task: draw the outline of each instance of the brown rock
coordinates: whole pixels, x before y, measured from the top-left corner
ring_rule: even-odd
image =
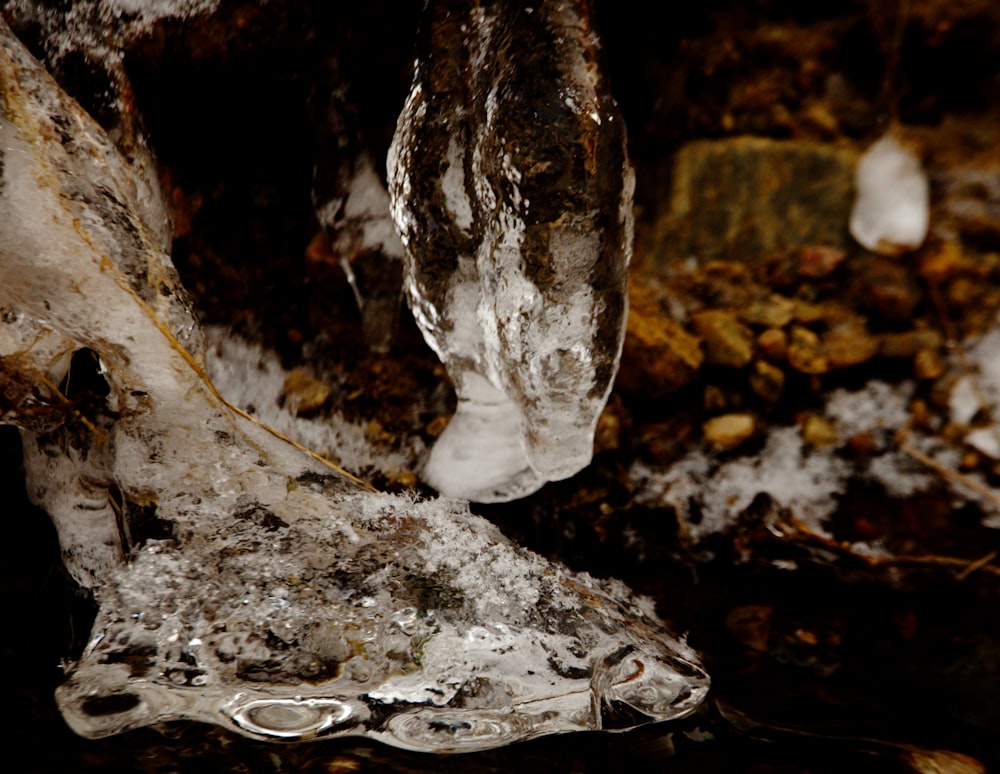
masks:
[[[288,374],[283,385],[283,396],[285,403],[295,415],[304,415],[318,410],[327,400],[331,393],[331,389],[324,381],[319,380],[303,369],[295,369]]]
[[[879,342],[867,333],[864,327],[859,325],[845,325],[830,331],[822,337],[822,348],[828,359],[831,368],[842,368],[857,365],[868,361],[879,352]]]
[[[775,403],[780,397],[784,387],[785,375],[781,369],[763,360],[756,360],[753,365],[753,369],[749,377],[749,383],[752,390],[762,399],[770,403]]]
[[[702,364],[703,356],[698,339],[669,317],[647,293],[634,288],[628,316],[626,335],[617,383],[623,391],[657,397],[667,394],[690,382]]]
[[[815,414],[808,414],[801,422],[801,429],[803,440],[810,447],[817,448],[836,445],[838,436],[835,426],[829,420]]]
[[[717,385],[709,384],[705,386],[703,393],[703,407],[706,412],[713,413],[723,411],[731,405],[730,400],[725,391]]]
[[[733,313],[721,310],[706,310],[692,315],[692,323],[703,341],[706,361],[713,365],[728,366],[740,368],[745,366],[751,361],[753,354],[753,335],[751,330],[739,322]]]
[[[921,380],[933,380],[937,379],[945,373],[946,365],[944,358],[939,349],[926,349],[918,352],[914,359],[914,372],[916,377]]]
[[[390,472],[387,476],[386,485],[386,489],[391,492],[400,492],[415,489],[418,484],[418,480],[416,474],[412,471],[408,469],[400,469]]]
[[[844,260],[846,253],[842,248],[826,246],[814,246],[803,247],[798,253],[798,263],[797,272],[800,277],[806,279],[821,279],[830,275]]]
[[[849,244],[846,227],[852,201],[855,152],[809,141],[779,141],[754,137],[739,137],[715,141],[698,141],[687,144],[678,153],[674,164],[670,211],[660,224],[658,239],[663,261],[695,255],[703,260],[731,256],[750,262],[783,250],[812,245],[846,248]]]
[[[425,427],[425,432],[433,438],[437,438],[443,433],[450,421],[450,417],[446,415],[439,415],[430,421]]]
[[[736,448],[745,442],[754,434],[756,423],[754,415],[746,413],[732,413],[709,419],[703,426],[704,439],[718,451],[728,451]]]
[[[940,333],[934,330],[914,330],[906,332],[893,334],[883,334],[880,338],[880,354],[885,357],[893,357],[904,358],[916,356],[919,352],[927,350],[938,350],[943,344],[943,339]]]
[[[780,295],[774,294],[765,299],[761,299],[750,303],[747,307],[739,311],[739,316],[745,323],[773,328],[782,328],[795,318],[796,303],[790,299]]]
[[[799,300],[795,301],[795,312],[794,316],[796,321],[806,324],[816,323],[826,319],[830,312],[830,310],[819,304],[814,304]]]
[[[779,362],[785,360],[787,355],[788,341],[788,337],[784,330],[776,328],[772,328],[762,332],[758,337],[757,341],[757,345],[762,355],[769,360],[773,362]]]
[[[866,259],[863,278],[864,286],[859,292],[867,294],[871,310],[884,320],[895,321],[909,320],[920,298],[920,291],[907,268],[885,258],[871,256]]]
[[[942,244],[940,249],[925,256],[920,262],[919,273],[929,284],[940,284],[964,270],[970,267],[970,262],[964,257],[960,246],[952,240]]]
[[[947,285],[946,296],[949,303],[953,308],[960,309],[968,306],[976,302],[982,297],[984,290],[983,284],[969,277],[957,277]]]
[[[813,375],[825,373],[830,370],[830,361],[824,351],[820,340],[816,333],[806,328],[799,326],[793,326],[791,330],[791,338],[788,348],[787,358],[790,366],[799,372]]]
[[[594,453],[619,449],[622,445],[623,435],[627,424],[628,416],[620,396],[614,394],[600,415],[595,429],[594,442]]]

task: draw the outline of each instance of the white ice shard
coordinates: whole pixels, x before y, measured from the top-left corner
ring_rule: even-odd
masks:
[[[403,248],[391,217],[389,197],[361,128],[358,113],[348,96],[349,86],[344,82],[337,62],[330,62],[327,68],[326,89],[328,93],[319,117],[320,126],[316,161],[313,177],[313,199],[317,218],[330,238],[332,252],[336,255],[351,285],[362,316],[363,331],[369,347],[376,352],[388,353],[402,303]]]
[[[849,221],[850,234],[866,249],[885,255],[897,255],[917,249],[923,244],[928,231],[930,199],[928,178],[918,158],[900,143],[893,133],[889,132],[872,145],[860,158],[856,170],[856,195]]]
[[[599,68],[599,43],[590,23],[588,4],[547,1],[528,7],[516,2],[501,2],[485,7],[428,3],[412,87],[389,154],[389,178],[394,218],[406,249],[407,297],[425,337],[446,364],[458,397],[457,413],[434,447],[422,473],[426,481],[443,493],[483,502],[510,500],[531,493],[548,481],[568,478],[591,462],[594,429],[617,370],[624,333],[627,266],[631,255],[633,175],[625,149],[625,127]]]
[[[139,203],[137,174],[98,125],[63,92],[0,20],[0,361],[4,377],[0,421],[21,427],[29,492],[56,524],[68,569],[93,595],[99,609],[90,641],[56,696],[66,720],[81,735],[99,737],[170,720],[203,720],[267,741],[362,735],[406,748],[444,752],[482,749],[545,734],[622,727],[685,716],[704,701],[709,682],[692,651],[663,628],[648,602],[634,597],[621,585],[570,572],[508,542],[497,529],[454,500],[423,502],[374,492],[225,403],[201,366],[201,336],[147,206]],[[106,380],[107,389],[68,403],[57,387],[72,358],[100,363],[93,378]]]

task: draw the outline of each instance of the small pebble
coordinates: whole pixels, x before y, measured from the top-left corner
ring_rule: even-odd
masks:
[[[849,325],[838,328],[824,335],[822,341],[823,350],[829,360],[831,368],[844,368],[867,362],[879,352],[879,344],[877,340],[867,334],[864,328]]]
[[[835,425],[825,418],[815,414],[808,414],[802,422],[802,435],[804,443],[813,448],[836,445],[838,441],[838,434]]]
[[[796,308],[796,303],[786,297],[775,294],[765,299],[753,301],[739,313],[740,317],[745,323],[773,328],[782,328],[795,318]]]
[[[757,339],[757,345],[762,355],[772,362],[780,362],[786,359],[787,355],[788,341],[787,335],[784,330],[777,328],[771,328],[762,332]]]
[[[917,379],[924,380],[936,380],[944,374],[946,367],[946,362],[940,351],[936,349],[928,349],[919,351],[914,359],[914,372]]]
[[[741,324],[731,312],[719,310],[709,310],[695,313],[691,318],[697,332],[702,337],[707,363],[714,365],[742,368],[751,361],[753,354],[753,335],[749,328]]]
[[[284,382],[283,389],[284,400],[289,409],[297,415],[307,414],[318,410],[327,400],[331,393],[331,388],[324,381],[319,380],[303,369],[295,369],[289,373]]]
[[[940,348],[943,344],[942,336],[935,330],[914,330],[901,333],[885,334],[880,337],[879,349],[881,356],[902,358],[913,357],[923,350],[935,350]]]
[[[718,451],[728,451],[736,448],[745,442],[754,434],[756,423],[753,415],[746,413],[734,413],[715,417],[707,421],[703,426],[704,438]]]
[[[751,388],[757,396],[769,403],[776,403],[780,397],[784,387],[785,375],[783,370],[764,360],[756,360],[753,365],[753,369],[749,377],[749,383]]]
[[[798,256],[798,273],[800,277],[807,279],[821,279],[830,275],[843,261],[845,257],[845,251],[839,248],[828,246],[808,246],[801,249]]]
[[[788,347],[788,361],[792,368],[802,373],[815,375],[825,373],[831,369],[829,359],[823,350],[820,340],[816,333],[806,328],[794,325],[791,330],[791,340]]]

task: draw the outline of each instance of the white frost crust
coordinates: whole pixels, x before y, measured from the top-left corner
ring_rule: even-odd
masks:
[[[992,413],[994,420],[1000,419],[1000,319],[998,319],[990,330],[978,340],[970,342],[966,347],[965,364],[971,369],[971,373],[964,374],[953,387],[950,396],[949,405],[952,421],[961,424],[967,424],[972,421],[976,414],[984,409]]]
[[[356,475],[364,476],[374,472],[388,474],[410,466],[419,451],[416,447],[408,450],[378,448],[370,442],[363,426],[349,422],[336,413],[326,417],[299,417],[282,405],[281,398],[287,373],[281,366],[276,354],[233,334],[221,326],[206,326],[205,333],[209,346],[207,362],[209,376],[222,395],[231,403],[245,410],[251,410],[257,419],[308,448],[334,457],[339,465]]]
[[[885,255],[896,255],[917,249],[925,240],[929,224],[930,195],[928,178],[920,162],[914,154],[902,146],[892,133],[888,133],[870,147],[860,158],[856,171],[856,197],[851,213],[849,226],[852,236],[866,249]]]
[[[805,449],[798,427],[786,427],[771,431],[763,450],[755,457],[740,458],[719,464],[702,452],[694,452],[664,473],[654,473],[645,466],[637,465],[632,475],[644,484],[643,500],[672,505],[685,522],[693,540],[699,541],[708,535],[725,531],[759,494],[769,494],[779,506],[788,510],[815,531],[825,535],[823,523],[836,509],[834,495],[842,491],[849,473],[848,465],[832,455],[813,453]],[[701,503],[702,520],[697,524],[691,519],[693,501]]]
[[[896,446],[895,433],[906,426],[909,416],[906,405],[914,389],[911,383],[892,385],[874,380],[858,391],[836,390],[828,397],[825,415],[836,423],[840,445],[862,432],[870,436],[875,445],[874,453],[863,469],[848,463],[831,448],[807,449],[797,426],[771,429],[764,447],[756,456],[726,460],[702,450],[693,451],[663,471],[637,463],[630,474],[639,491],[636,497],[649,504],[673,506],[695,542],[728,529],[758,494],[766,494],[815,531],[825,535],[824,521],[837,510],[836,496],[844,493],[851,476],[879,483],[890,497],[910,497],[928,489],[937,478]],[[909,442],[944,465],[954,465],[958,456],[931,437],[911,433]],[[701,512],[701,521],[694,522],[694,513]]]
[[[863,389],[856,391],[837,389],[830,394],[826,406],[826,415],[836,422],[840,442],[844,443],[852,437],[865,432],[876,432],[881,438],[903,428],[911,418],[907,405],[914,391],[914,383],[907,381],[895,386],[876,380],[870,380]]]
[[[989,422],[981,427],[971,429],[964,437],[965,442],[982,453],[994,459],[1000,458],[1000,318],[985,335],[967,345],[964,360],[959,362],[972,371],[963,375],[952,388],[949,404],[952,422],[963,424],[969,424],[980,414]],[[954,487],[971,500],[979,502],[990,515],[982,522],[987,526],[1000,529],[1000,507],[995,503],[1000,497],[1000,490],[993,489],[977,474],[967,473],[966,475],[993,492],[995,498],[984,498],[982,494],[963,487],[959,484]]]

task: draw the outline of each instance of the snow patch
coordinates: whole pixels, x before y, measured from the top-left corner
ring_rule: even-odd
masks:
[[[863,247],[877,253],[888,255],[897,255],[919,248],[928,232],[930,199],[928,178],[918,158],[889,133],[872,145],[860,158],[856,171],[856,197],[849,221],[850,232]]]
[[[723,462],[700,451],[694,452],[663,474],[640,465],[633,468],[633,479],[638,480],[641,489],[636,499],[646,504],[668,504],[675,507],[695,542],[708,535],[726,531],[759,494],[767,494],[781,507],[787,509],[812,529],[823,534],[823,521],[833,513],[836,507],[834,496],[842,492],[850,472],[848,464],[833,455],[806,450],[797,426],[774,429],[769,435],[764,448],[758,455]],[[701,521],[693,519],[695,502],[701,505]]]

